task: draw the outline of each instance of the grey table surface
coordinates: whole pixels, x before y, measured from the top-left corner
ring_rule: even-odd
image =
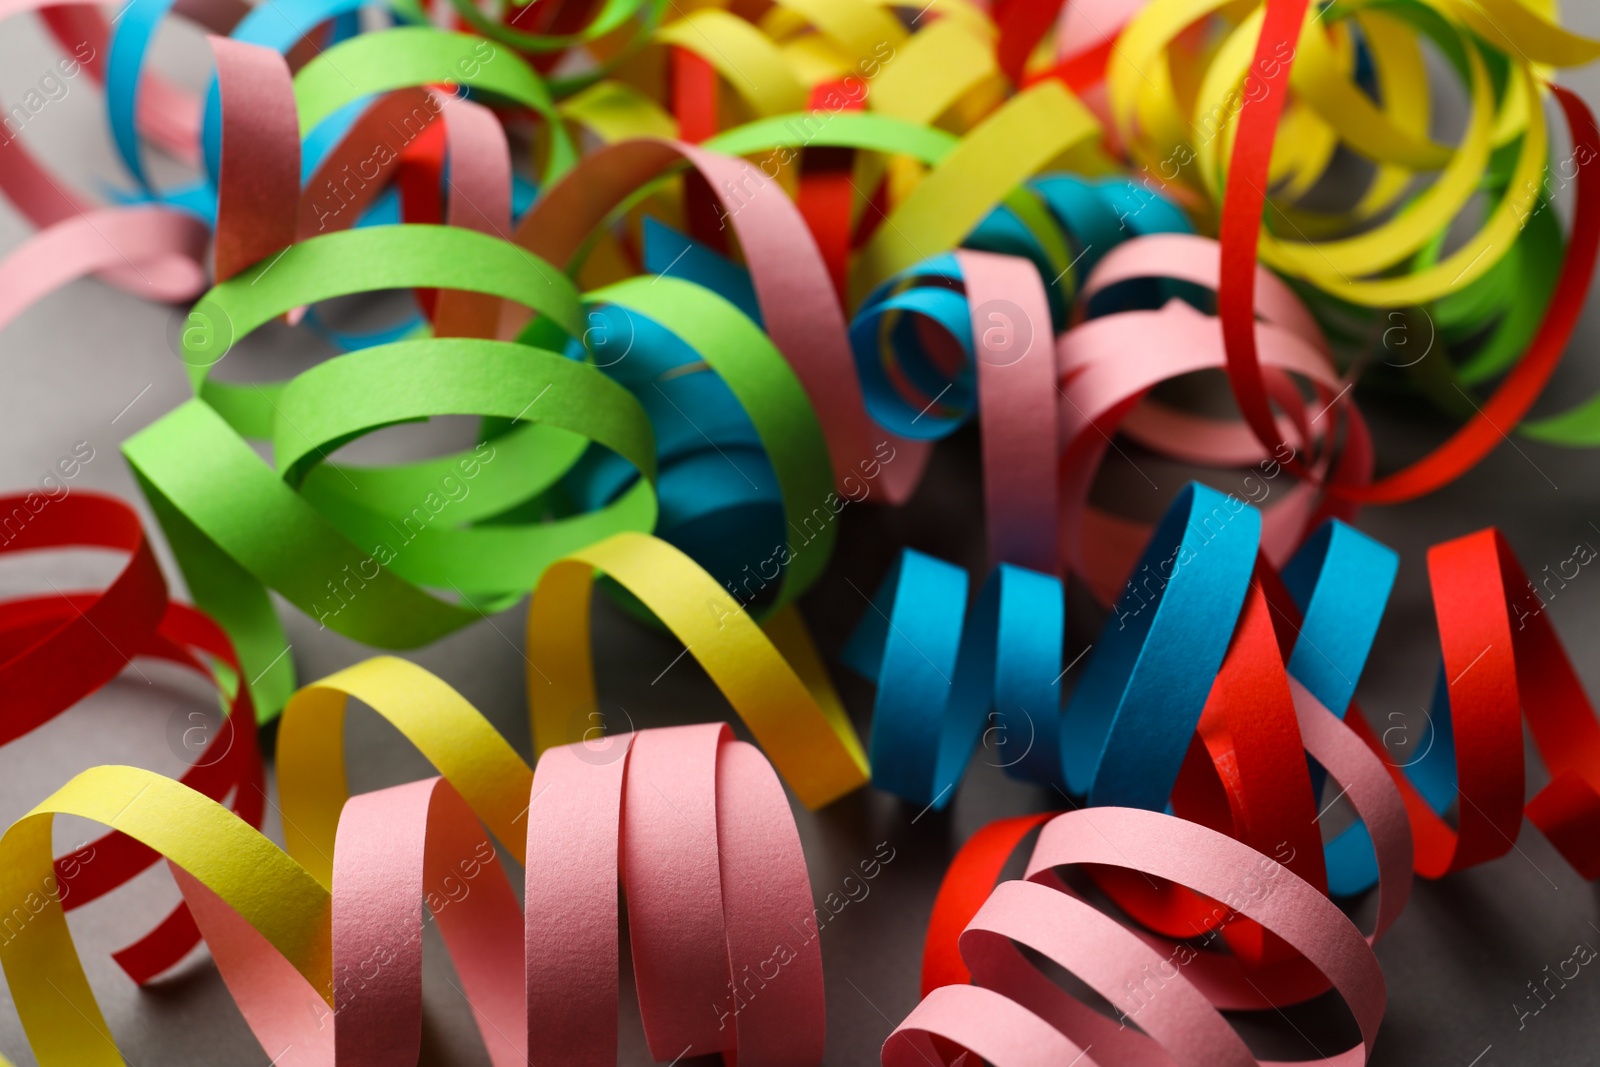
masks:
[[[1418,882],[1409,908],[1377,949],[1388,986],[1388,1009],[1373,1061],[1377,1067],[1593,1064],[1600,1030],[1600,978],[1585,969],[1536,1015],[1525,1016],[1527,984],[1587,943],[1600,946],[1600,900],[1531,828],[1504,858],[1439,882]],[[921,939],[940,876],[963,839],[995,817],[1062,806],[1050,791],[1011,780],[981,751],[948,811],[924,815],[885,794],[866,789],[818,813],[794,809],[818,900],[885,842],[894,854],[867,892],[830,922],[823,938],[828,1014],[827,1065],[875,1064],[882,1040],[916,1003]],[[176,312],[83,280],[45,299],[0,334],[0,488],[31,487],[74,448],[94,454],[71,485],[119,494],[152,520],[117,449],[121,441],[190,395],[171,346]],[[1358,697],[1374,721],[1416,724],[1432,683],[1437,646],[1423,560],[1428,545],[1493,524],[1501,527],[1531,574],[1570,557],[1576,543],[1600,543],[1600,475],[1595,454],[1513,439],[1448,489],[1412,504],[1366,510],[1358,525],[1402,553],[1399,583]],[[271,1057],[256,1044],[203,950],[147,990],[134,989],[107,956],[171,907],[177,891],[159,867],[107,899],[73,914],[72,928],[109,1022],[131,1064],[267,1064]],[[108,761],[179,773],[183,749],[173,736],[210,705],[201,686],[177,673],[148,668],[125,676],[58,719],[0,751],[0,825],[7,824],[76,772]],[[895,553],[908,545],[977,569],[983,564],[976,436],[970,429],[939,446],[929,478],[905,508],[851,507],[842,516],[837,558],[802,606],[825,652],[835,655]],[[645,726],[729,718],[729,708],[689,657],[659,676],[681,649],[600,603],[595,614],[595,645],[604,706]],[[529,746],[523,694],[523,611],[508,610],[411,656],[461,691],[526,755]],[[81,75],[23,131],[28,146],[85,186],[126,184],[112,154],[99,91]],[[430,951],[425,969],[425,1064],[488,1063],[441,951]],[[431,769],[397,733],[362,708],[348,723],[352,788],[363,791],[422,777]],[[1296,1059],[1349,1042],[1349,1024],[1335,1004],[1322,1002],[1241,1022],[1261,1051]],[[1590,693],[1600,693],[1600,579],[1585,570],[1548,607]],[[1450,425],[1414,401],[1362,397],[1386,470],[1442,439]],[[106,580],[115,559],[80,553],[0,559],[0,595]],[[31,18],[0,25],[0,99],[14,101],[49,71],[58,53]],[[1539,411],[1562,410],[1600,388],[1600,309],[1590,308]],[[240,352],[246,376],[281,378],[325,356],[328,350],[303,334],[269,326]],[[286,611],[298,675],[309,680],[359,661],[372,651]],[[357,459],[407,458],[462,436],[462,425],[382,434],[357,448]],[[203,44],[178,26],[158,35],[157,61],[195,86],[206,70]],[[1136,459],[1157,489],[1138,488],[1131,506],[1154,514],[1181,484],[1185,472],[1149,456]],[[0,991],[0,1050],[19,1064],[33,1064],[8,994]],[[621,1063],[650,1063],[625,974]],[[834,662],[836,680],[864,733],[872,691]],[[1600,35],[1600,2],[1573,0],[1566,17],[1580,31]],[[7,205],[0,208],[0,252],[28,237],[29,226]],[[1095,614],[1078,604],[1069,649],[1094,639]],[[1563,78],[1600,105],[1600,66]],[[96,827],[59,820],[58,850],[94,834]],[[1529,789],[1543,784],[1543,772],[1530,760]],[[269,809],[267,832],[281,840],[276,811]]]

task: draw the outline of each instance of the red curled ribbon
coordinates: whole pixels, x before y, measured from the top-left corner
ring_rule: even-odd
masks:
[[[1514,846],[1524,813],[1586,880],[1600,877],[1600,724],[1554,629],[1543,613],[1545,606],[1500,533],[1491,529],[1433,547],[1427,554],[1443,657],[1443,674],[1454,741],[1460,812],[1453,830],[1420,793],[1398,768],[1391,771],[1404,796],[1416,844],[1418,873],[1434,879],[1507,854]],[[1521,718],[1525,714],[1537,750],[1553,780],[1526,804]],[[1363,730],[1369,745],[1381,752],[1381,743],[1369,728]],[[1352,707],[1352,725],[1366,726]]]
[[[1266,91],[1242,107],[1227,177],[1220,229],[1222,253],[1218,306],[1226,346],[1229,380],[1241,413],[1260,442],[1270,451],[1283,442],[1271,407],[1257,347],[1254,292],[1260,230],[1272,152],[1289,85],[1293,53],[1307,9],[1307,0],[1267,0],[1253,68],[1262,79]],[[1346,499],[1377,503],[1397,503],[1423,496],[1454,480],[1482,460],[1526,414],[1545,387],[1569,341],[1588,292],[1600,246],[1600,178],[1593,167],[1581,167],[1576,181],[1574,220],[1559,279],[1544,318],[1525,355],[1470,420],[1435,450],[1404,468],[1366,485],[1331,482],[1327,490]],[[1600,131],[1591,110],[1578,95],[1551,83],[1549,87],[1562,107],[1576,153],[1600,154]],[[1316,478],[1295,456],[1284,465],[1301,477]],[[1286,62],[1272,61],[1285,53],[1292,58]]]
[[[53,499],[37,493],[0,498],[1,553],[66,548],[97,548],[128,552],[128,562],[105,590],[61,592],[0,602],[0,687],[8,696],[0,724],[0,744],[8,743],[38,728],[112,680],[137,657],[149,657],[185,666],[215,684],[218,678],[206,658],[220,663],[233,675],[228,717],[182,778],[183,783],[216,801],[234,793],[233,810],[254,828],[261,825],[265,795],[263,769],[256,740],[255,716],[233,647],[219,627],[196,609],[168,601],[166,585],[136,512],[118,499],[87,491]],[[67,910],[82,906],[129,881],[157,861],[156,852],[114,831],[55,862],[59,896]],[[142,984],[177,963],[199,941],[199,931],[182,903],[150,933],[114,956],[131,979]]]

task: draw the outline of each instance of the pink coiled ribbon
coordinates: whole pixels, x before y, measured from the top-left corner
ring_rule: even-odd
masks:
[[[1310,530],[1328,516],[1351,520],[1358,508],[1343,500],[1319,498],[1318,485],[1289,478],[1273,503],[1265,503],[1273,488],[1267,484],[1287,460],[1264,449],[1243,421],[1183,413],[1146,396],[1158,384],[1197,371],[1226,371],[1227,361],[1220,321],[1175,299],[1159,310],[1123,312],[1090,319],[1062,334],[1057,344],[1063,565],[1083,577],[1104,602],[1111,603],[1149,536],[1150,527],[1089,506],[1089,492],[1118,431],[1156,452],[1187,463],[1223,468],[1257,464],[1262,497],[1250,500],[1263,510],[1263,548],[1271,562],[1282,563]],[[1258,267],[1256,281],[1257,340],[1270,393],[1285,414],[1280,421],[1281,438],[1317,472],[1335,471],[1340,483],[1362,485],[1371,479],[1373,456],[1369,433],[1329,355],[1327,344],[1313,318],[1289,287],[1269,271]],[[1080,307],[1113,285],[1136,279],[1172,279],[1216,290],[1220,276],[1219,245],[1212,239],[1180,233],[1137,237],[1108,252],[1082,287]],[[1303,397],[1294,378],[1311,385],[1311,397]]]
[[[924,963],[925,999],[888,1038],[881,1057],[885,1067],[958,1064],[968,1051],[999,1067],[1043,1067],[1075,1062],[1106,1067],[1172,1065],[1256,1067],[1260,1062],[1219,1012],[1259,1009],[1300,1002],[1332,988],[1343,998],[1361,1033],[1361,1043],[1314,1063],[1355,1067],[1369,1058],[1384,1009],[1384,981],[1371,947],[1402,911],[1411,886],[1411,841],[1403,803],[1381,759],[1292,678],[1290,683],[1305,749],[1341,786],[1371,831],[1382,881],[1373,932],[1365,936],[1320,890],[1262,852],[1209,828],[1168,815],[1129,808],[1089,808],[1057,815],[1043,828],[1024,880],[997,886],[959,937],[960,961],[953,960],[939,923],[940,910],[958,912],[980,887],[991,883],[1013,848],[1043,817],[1008,820],[975,835],[957,858],[941,890]],[[1144,875],[1217,901],[1220,916],[1251,919],[1294,951],[1287,959],[1246,968],[1238,957],[1134,928],[1100,911],[1059,878],[1058,869],[1076,866]],[[1112,1004],[1120,1018],[1113,1018],[1069,995],[1024,957],[1021,944],[1075,976]],[[957,984],[969,973],[975,985]]]
[[[657,1061],[719,1052],[746,1065],[817,1064],[823,1055],[824,1017],[821,958],[805,863],[786,797],[766,758],[720,723],[651,730],[549,750],[539,762],[529,801],[524,915],[484,830],[455,789],[440,777],[353,797],[342,810],[335,847],[332,903],[333,1001],[331,1011],[314,989],[252,926],[192,877],[173,867],[225,980],[262,1046],[278,1065],[388,1065],[416,1060],[420,1046],[422,902],[438,925],[496,1067],[529,1064],[595,1065],[616,1063],[619,984],[618,883],[627,901],[632,958],[647,1042]]]

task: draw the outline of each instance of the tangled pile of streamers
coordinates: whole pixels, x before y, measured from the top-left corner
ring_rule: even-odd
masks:
[[[644,1036],[655,1060],[719,1053],[746,1066],[820,1064],[825,1043],[820,925],[786,791],[815,809],[869,784],[927,808],[948,805],[996,712],[1026,719],[997,745],[1010,775],[1052,786],[1075,807],[995,822],[967,841],[944,879],[927,931],[920,1004],[882,1046],[884,1065],[1256,1065],[1227,1013],[1277,1009],[1337,991],[1360,1035],[1326,1064],[1366,1063],[1387,1003],[1374,945],[1405,907],[1414,875],[1438,879],[1505,854],[1529,821],[1585,879],[1600,877],[1600,725],[1532,584],[1492,527],[1432,547],[1427,561],[1442,655],[1423,755],[1398,767],[1354,700],[1400,561],[1354,526],[1361,507],[1423,498],[1471,469],[1512,433],[1570,448],[1600,445],[1600,398],[1528,420],[1573,333],[1600,247],[1600,128],[1556,71],[1600,59],[1600,44],[1564,29],[1550,0],[854,0],[429,2],[132,0],[111,18],[91,4],[0,0],[0,20],[35,14],[62,48],[59,74],[99,84],[123,178],[103,204],[26,151],[39,91],[4,111],[0,191],[38,231],[0,263],[0,329],[53,290],[83,277],[184,309],[176,344],[194,396],[122,444],[195,604],[174,602],[137,512],[112,496],[27,493],[0,500],[5,553],[84,547],[128,554],[108,586],[0,601],[1,744],[51,721],[145,656],[184,665],[215,685],[227,718],[179,781],[123,765],[82,772],[0,836],[0,961],[34,1056],[44,1065],[122,1064],[64,920],[165,858],[182,897],[170,915],[114,957],[133,982],[153,981],[203,942],[262,1048],[280,1065],[415,1063],[422,1038],[422,923],[435,921],[495,1065],[616,1063],[621,886]],[[989,574],[972,598],[964,569],[906,549],[842,654],[876,689],[864,745],[796,604],[827,570],[847,504],[898,507],[923,483],[934,443],[977,425]],[[451,687],[408,661],[384,655],[301,687],[278,603],[377,650],[415,649],[529,597],[525,659],[534,768]],[[673,633],[722,692],[756,745],[719,723],[600,735],[589,620],[596,581],[621,609]],[[342,723],[351,696],[393,723],[440,776],[351,798]],[[1154,525],[1104,507],[1131,465],[1103,462],[1120,441],[1188,466],[1242,475],[1248,500],[1191,482]],[[1396,469],[1377,453],[1357,402],[1387,392],[1431,403],[1456,427],[1425,456]],[[338,451],[376,431],[442,415],[478,419],[474,447],[390,467],[348,463]],[[239,381],[226,357],[263,328],[295,331],[338,353],[285,381]],[[151,41],[174,18],[207,33],[213,74],[196,96],[155,68]],[[1110,609],[1081,670],[1068,682],[1067,583]],[[61,857],[51,847],[57,813],[100,821],[109,833]],[[349,330],[327,302],[354,296],[396,312],[383,328]],[[264,837],[265,738],[270,738],[286,845]],[[1552,781],[1525,803],[1522,716]],[[1232,398],[1221,410],[1167,384],[1209,374]],[[1331,783],[1357,818],[1324,834],[1321,799]],[[1370,933],[1336,902],[1377,892]],[[994,883],[1036,830],[1024,879]],[[1087,1004],[1051,977],[1059,968],[1099,996]]]

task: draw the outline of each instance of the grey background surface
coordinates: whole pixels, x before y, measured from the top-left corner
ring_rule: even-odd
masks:
[[[1410,907],[1378,949],[1390,996],[1375,1065],[1590,1064],[1600,1032],[1600,975],[1587,968],[1537,1015],[1518,1020],[1527,986],[1586,942],[1600,946],[1597,894],[1531,829],[1503,859],[1438,883],[1418,883]],[[818,900],[884,841],[895,853],[864,899],[849,904],[824,934],[830,1065],[871,1065],[886,1034],[916,1004],[921,937],[941,873],[963,839],[994,817],[1061,806],[1059,796],[1007,779],[981,751],[948,812],[924,815],[869,788],[817,814],[795,809]],[[36,484],[57,461],[85,441],[95,454],[73,486],[114,492],[148,512],[118,452],[119,442],[190,395],[170,345],[176,313],[91,282],[79,282],[49,297],[0,334],[0,485],[13,492]],[[1427,545],[1492,524],[1502,527],[1531,574],[1568,558],[1580,541],[1600,545],[1600,472],[1596,455],[1516,440],[1446,490],[1414,504],[1368,510],[1359,525],[1403,554],[1398,588],[1358,696],[1374,722],[1416,725],[1432,684],[1436,645],[1423,561]],[[148,991],[133,989],[107,955],[165,912],[177,897],[168,875],[158,868],[108,899],[73,914],[72,928],[112,1028],[132,1064],[267,1064],[202,950]],[[183,766],[173,735],[211,707],[201,685],[147,665],[0,753],[0,825],[8,823],[79,770],[103,762],[132,763],[175,775]],[[906,544],[977,569],[983,560],[976,436],[969,430],[940,446],[930,476],[909,506],[895,511],[870,504],[845,510],[835,563],[803,607],[826,652],[836,653],[894,554]],[[631,622],[601,601],[596,610],[595,645],[604,702],[644,726],[730,717],[727,706],[688,657],[651,684],[681,649]],[[412,656],[464,693],[526,755],[529,746],[523,699],[522,610],[510,610]],[[98,91],[82,75],[24,131],[28,146],[87,187],[127,184],[112,156]],[[440,951],[427,959],[425,1063],[466,1065],[488,1062]],[[364,709],[350,720],[351,785],[362,791],[422,777],[429,766],[392,730]],[[1243,1023],[1260,1050],[1288,1058],[1340,1048],[1349,1028],[1336,1004],[1319,1003]],[[1600,690],[1600,578],[1586,569],[1548,607],[1591,693]],[[1450,426],[1418,403],[1362,397],[1387,470],[1441,439]],[[106,580],[116,560],[78,554],[0,560],[0,595]],[[13,19],[0,26],[0,99],[16,100],[58,57],[32,19]],[[1540,411],[1562,410],[1600,388],[1600,313],[1591,308]],[[327,354],[315,340],[272,326],[245,345],[239,359],[249,376],[283,378]],[[287,616],[299,676],[307,681],[367,657],[369,651],[288,611]],[[1153,515],[1186,477],[1177,467],[1134,453],[1154,491],[1127,470],[1110,474],[1135,488],[1131,505]],[[380,435],[355,458],[399,458],[461,439],[462,426]],[[202,45],[179,27],[161,31],[157,62],[196,85],[206,67]],[[20,1064],[33,1063],[7,994],[0,994],[0,1050]],[[622,1063],[650,1062],[625,984]],[[864,734],[872,691],[836,666],[835,676]],[[8,206],[0,207],[0,252],[26,239],[28,226]],[[1569,3],[1570,24],[1600,34],[1600,3]],[[1068,652],[1094,639],[1095,614],[1079,602]],[[1600,67],[1564,79],[1600,103]],[[61,819],[58,850],[97,832]],[[1544,782],[1530,759],[1530,791]]]

